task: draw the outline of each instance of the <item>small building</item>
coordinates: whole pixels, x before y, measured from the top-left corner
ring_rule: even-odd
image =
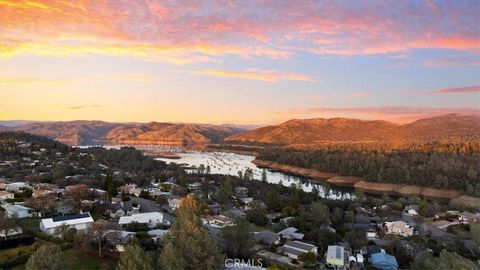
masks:
[[[383,252],[378,252],[380,253],[375,253],[371,255],[371,262],[373,267],[383,270],[397,270],[399,266],[397,261],[395,257]]]
[[[149,228],[153,228],[163,224],[163,214],[159,212],[150,212],[146,213],[134,214],[130,216],[124,216],[120,217],[118,224],[123,226],[124,225],[130,224],[134,222],[136,222],[140,224],[146,224]]]
[[[199,182],[193,182],[195,183],[188,184],[188,189],[191,190],[199,190],[202,186],[203,185]]]
[[[14,199],[14,194],[7,191],[0,191],[0,201],[4,201],[8,199]]]
[[[299,259],[299,257],[303,254],[308,253],[312,253],[317,254],[317,247],[313,245],[299,241],[287,241],[281,248],[282,253],[283,253],[287,256],[293,259]]]
[[[377,238],[377,231],[373,229],[369,229],[366,233],[366,237],[369,239],[372,239]]]
[[[386,222],[385,225],[385,229],[387,234],[391,234],[398,235],[406,237],[411,236],[414,234],[414,227],[407,224],[406,222],[402,221],[396,221],[392,222]]]
[[[40,223],[40,230],[48,235],[58,235],[58,228],[63,226],[67,226],[71,228],[75,228],[78,231],[85,230],[89,228],[94,221],[89,212],[83,214],[75,215],[71,215],[67,216],[42,219]]]
[[[154,229],[156,230],[151,230],[147,232],[150,237],[156,242],[154,243],[158,243],[167,235],[165,234],[169,233],[169,230],[168,230]]]
[[[301,240],[304,238],[304,234],[298,233],[298,229],[294,227],[289,227],[277,233],[281,238],[285,238],[293,240]]]
[[[332,246],[328,246],[328,248],[325,257],[326,255],[326,262],[328,267],[336,269],[344,269],[345,265],[345,248],[341,246],[337,246],[331,245]]]
[[[6,238],[10,236],[12,236],[19,235],[23,233],[23,231],[22,227],[18,226],[14,226],[16,227],[7,228],[9,229],[4,229],[0,230],[0,238]]]
[[[405,206],[403,213],[404,212],[406,214],[413,216],[418,216],[419,205],[418,207],[418,205],[409,205]]]
[[[20,218],[24,218],[36,216],[36,213],[32,208],[26,207],[22,205],[10,205],[12,204],[4,206],[5,209],[8,217],[13,218],[11,217]]]

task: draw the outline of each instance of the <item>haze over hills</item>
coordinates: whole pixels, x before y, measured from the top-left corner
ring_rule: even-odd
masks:
[[[200,124],[166,123],[159,123],[155,122],[147,123],[112,123],[100,121],[68,121],[66,122],[41,122],[23,125],[14,129],[16,130],[49,137],[69,145],[121,144],[165,144],[174,145],[219,142],[228,136],[243,131],[233,127]]]
[[[442,116],[417,120],[417,121],[407,124],[401,125],[379,120],[369,121],[355,119],[341,118],[324,119],[320,118],[315,119],[291,120],[278,125],[265,127],[230,136],[224,140],[230,143],[256,143],[276,145],[312,145],[324,143],[367,143],[371,142],[392,143],[401,143],[424,142],[433,140],[454,139],[480,138],[480,116],[467,116],[452,114]]]
[[[370,121],[346,118],[317,119],[298,119],[290,120],[281,124],[248,130],[236,125],[219,125],[176,123],[160,123],[156,122],[144,123],[113,123],[98,121],[37,122],[24,124],[18,127],[3,127],[2,129],[16,130],[49,137],[69,145],[116,144],[160,144],[171,145],[220,143],[224,141],[230,144],[302,145],[312,145],[328,143],[400,143],[425,142],[433,140],[452,139],[480,138],[480,116],[469,116],[450,114],[437,117],[423,119],[407,124],[401,125],[381,120],[374,120]]]

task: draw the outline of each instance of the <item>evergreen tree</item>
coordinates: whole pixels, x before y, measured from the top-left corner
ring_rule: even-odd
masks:
[[[248,258],[249,253],[255,242],[250,223],[243,219],[240,219],[235,226],[231,226],[225,227],[222,231],[222,237],[226,240],[227,246],[227,254],[232,258]]]
[[[53,245],[43,245],[32,255],[27,262],[26,267],[27,270],[61,270],[65,269],[65,260],[64,255],[59,246]]]
[[[177,218],[165,240],[165,248],[161,251],[159,263],[162,269],[179,269],[178,266],[184,266],[184,269],[218,269],[220,265],[224,262],[224,257],[218,248],[214,239],[209,236],[207,231],[203,228],[199,213],[200,210],[196,201],[192,196],[188,195],[182,200],[181,206],[177,210]],[[169,258],[173,253],[176,259]]]
[[[129,244],[125,247],[125,251],[121,254],[120,259],[117,265],[117,270],[152,270],[153,268],[147,255],[138,245]]]

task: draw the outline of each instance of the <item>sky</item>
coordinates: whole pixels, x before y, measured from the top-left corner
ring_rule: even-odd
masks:
[[[78,1],[0,0],[0,120],[101,120],[113,122],[178,122],[224,124],[276,124],[293,118],[348,117],[363,119],[381,119],[401,123],[410,122],[422,118],[451,113],[480,115],[480,1],[426,1],[370,0],[358,1],[260,0],[224,1],[84,0]]]

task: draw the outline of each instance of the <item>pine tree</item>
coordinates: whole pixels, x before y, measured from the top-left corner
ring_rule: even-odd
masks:
[[[224,257],[218,248],[214,239],[209,236],[207,231],[202,227],[202,223],[199,214],[200,211],[197,202],[188,194],[182,201],[181,205],[177,211],[177,218],[165,240],[165,248],[161,251],[159,263],[162,269],[178,269],[179,266],[185,266],[184,269],[217,269],[224,261]],[[172,259],[170,254],[173,254],[178,258]]]
[[[117,270],[152,270],[153,268],[147,255],[139,246],[135,245],[127,245],[124,252],[121,254],[120,259],[117,266]]]
[[[54,245],[43,245],[31,256],[27,262],[26,267],[27,270],[61,270],[65,269],[65,260],[64,255],[62,251],[58,246]]]

